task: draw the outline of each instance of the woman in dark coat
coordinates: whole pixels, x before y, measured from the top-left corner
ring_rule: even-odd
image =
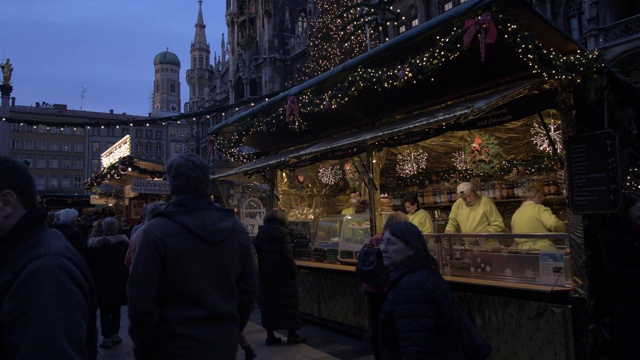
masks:
[[[297,267],[293,258],[292,235],[287,223],[286,216],[282,210],[271,210],[265,215],[264,224],[260,228],[256,237],[256,252],[258,257],[259,279],[259,295],[258,300],[261,309],[262,325],[267,332],[266,346],[280,343],[281,339],[275,336],[274,330],[287,329],[288,333],[287,344],[305,343],[306,339],[299,336],[296,331],[301,327],[298,310]]]
[[[102,221],[103,236],[90,238],[88,242],[88,248],[86,260],[92,273],[96,289],[98,307],[100,311],[101,332],[104,339],[100,345],[104,348],[109,348],[123,341],[118,334],[120,327],[120,307],[127,304],[127,296],[126,289],[129,272],[124,262],[129,243],[128,238],[124,235],[118,234],[119,228],[118,220],[110,216]]]
[[[387,298],[383,306],[379,320],[380,342],[382,359],[404,360],[409,359],[464,359],[464,355],[461,337],[463,326],[462,319],[453,294],[439,272],[436,260],[429,252],[421,231],[411,222],[396,222],[388,225],[381,242],[381,249],[385,266],[392,270]]]

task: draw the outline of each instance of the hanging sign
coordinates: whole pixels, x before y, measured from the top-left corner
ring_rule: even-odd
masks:
[[[611,131],[602,131],[583,135],[571,136],[567,142],[567,165],[569,200],[569,207],[576,213],[591,213],[614,212],[621,206],[621,200],[617,136]]]
[[[131,181],[131,191],[135,193],[160,194],[170,194],[170,185],[169,181],[157,180],[144,180],[136,179]]]

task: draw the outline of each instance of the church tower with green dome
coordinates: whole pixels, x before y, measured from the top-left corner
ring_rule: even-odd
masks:
[[[153,108],[152,113],[160,113],[164,112],[177,113],[181,112],[180,83],[180,70],[181,64],[177,55],[171,52],[168,49],[156,55],[153,61],[155,70],[153,98]]]

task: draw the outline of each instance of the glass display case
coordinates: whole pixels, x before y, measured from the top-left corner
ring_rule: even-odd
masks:
[[[442,275],[460,277],[552,286],[557,287],[572,287],[571,255],[569,249],[569,233],[521,234],[500,233],[502,234],[429,234],[425,235],[429,250],[438,260]],[[484,243],[493,245],[480,246]]]
[[[311,253],[310,249],[311,239],[311,233],[315,222],[312,220],[295,220],[289,221],[288,225],[292,232],[293,259],[311,261]]]
[[[370,217],[368,212],[366,213],[358,213],[347,215],[335,215],[323,217],[318,220],[312,240],[311,249],[311,258],[313,261],[334,264],[355,264],[358,250],[368,241],[370,234],[369,223]]]
[[[362,247],[370,239],[370,215],[367,211],[366,213],[357,213],[345,216],[338,249],[339,250],[338,259],[341,263],[346,264],[355,265],[358,253]]]

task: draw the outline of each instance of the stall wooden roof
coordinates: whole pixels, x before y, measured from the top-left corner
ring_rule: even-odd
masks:
[[[318,154],[360,145],[377,140],[387,139],[382,145],[399,145],[388,142],[391,136],[448,122],[469,120],[500,105],[515,94],[522,96],[546,92],[558,84],[548,80],[520,57],[519,50],[510,42],[503,39],[509,34],[498,33],[498,42],[486,45],[486,59],[481,61],[477,39],[469,50],[443,64],[434,77],[400,87],[392,87],[383,90],[365,89],[335,109],[302,113],[308,129],[300,132],[282,123],[269,131],[252,132],[242,139],[244,144],[271,155],[215,177],[254,171],[262,167],[275,166],[292,166]],[[289,96],[317,96],[335,87],[355,72],[364,69],[374,69],[400,63],[433,47],[441,37],[451,33],[452,28],[464,26],[465,19],[473,19],[485,12],[490,12],[493,18],[504,22],[507,17],[518,23],[522,32],[534,36],[537,43],[544,49],[567,55],[580,53],[582,49],[572,38],[551,24],[525,0],[476,0],[466,2],[442,15],[428,21],[382,45],[243,113],[212,128],[208,133],[223,138],[233,138],[242,127],[255,126],[258,118],[282,111]],[[542,105],[535,108],[533,113],[548,108]],[[466,108],[465,100],[473,103],[473,109]],[[394,128],[387,133],[383,132],[384,128]],[[412,122],[421,122],[418,126]],[[443,116],[445,110],[450,112]]]

